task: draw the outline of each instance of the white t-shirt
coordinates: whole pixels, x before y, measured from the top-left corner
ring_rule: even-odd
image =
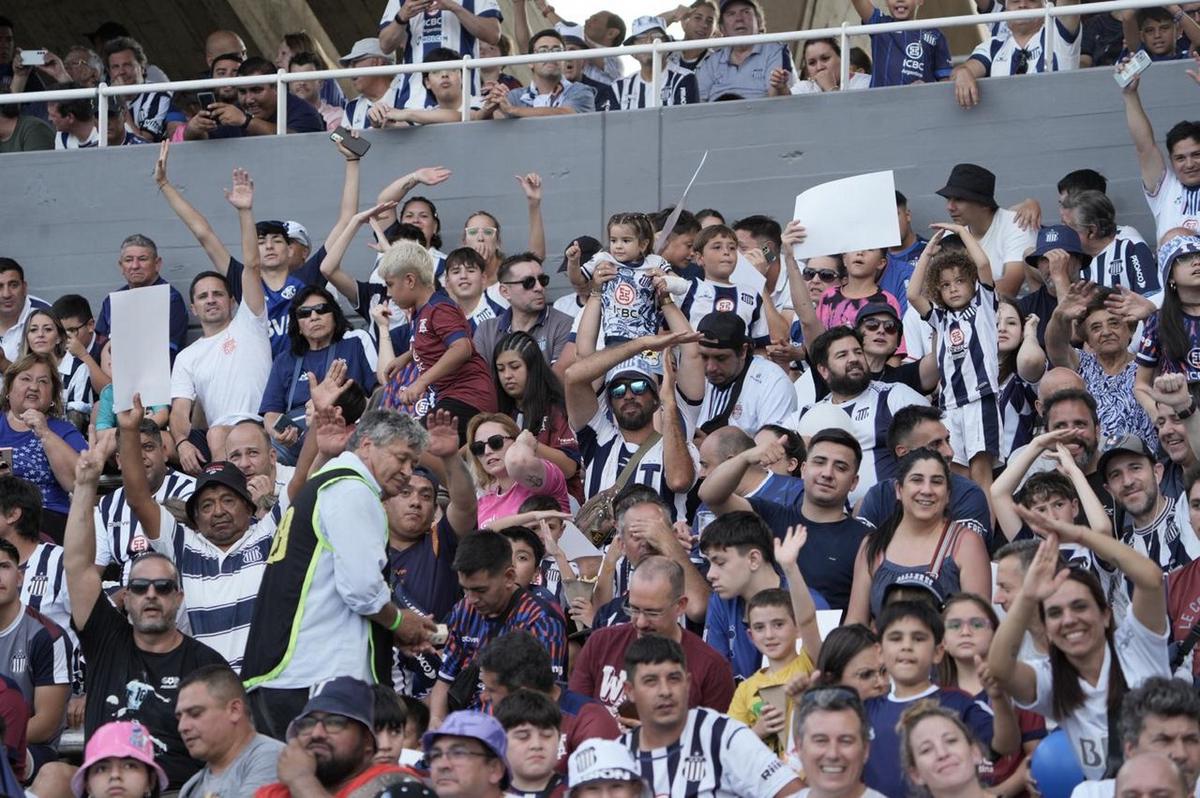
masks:
[[[980,246],[988,256],[994,278],[998,282],[1002,277],[1005,264],[1013,262],[1024,263],[1025,253],[1036,245],[1036,230],[1022,230],[1017,223],[1016,214],[1009,209],[998,208],[987,233],[979,239]]]
[[[796,411],[796,392],[786,372],[775,363],[764,357],[754,355],[740,393],[728,417],[728,424],[740,428],[752,437],[765,424],[784,424]],[[690,402],[680,394],[679,398],[690,436],[696,428],[724,412],[732,395],[734,383],[719,389],[706,380],[704,397],[699,404]]]
[[[256,315],[244,301],[239,306],[229,325],[217,334],[197,340],[178,353],[172,374],[171,385],[171,399],[180,398],[200,401],[210,426],[230,425],[247,418],[258,419],[257,410],[260,405],[272,364],[267,314]]]
[[[791,85],[790,90],[792,95],[815,93],[824,93],[824,90],[815,81],[809,80],[799,80]],[[849,78],[847,90],[853,90],[870,88],[871,76],[867,74],[857,73],[852,73]]]
[[[578,301],[577,295],[572,291],[558,298],[553,304],[553,308],[567,315],[575,320],[581,315],[582,307]]]
[[[1105,772],[1108,748],[1107,698],[1112,651],[1107,647],[1097,686],[1093,686],[1081,679],[1080,686],[1084,695],[1084,703],[1066,718],[1055,718],[1068,735],[1086,777],[1093,780],[1101,778]],[[1153,676],[1170,677],[1167,643],[1168,633],[1157,634],[1147,629],[1131,611],[1115,628],[1114,645],[1128,688],[1134,689]],[[1050,717],[1053,713],[1052,680],[1050,659],[1026,662],[1036,673],[1036,698],[1031,704],[1017,704],[1022,708]]]
[[[1200,230],[1200,186],[1189,188],[1182,186],[1173,169],[1168,164],[1165,169],[1163,179],[1155,191],[1147,191],[1143,186],[1145,197],[1156,222],[1156,240],[1161,240],[1168,230],[1177,227],[1185,227],[1194,231]]]

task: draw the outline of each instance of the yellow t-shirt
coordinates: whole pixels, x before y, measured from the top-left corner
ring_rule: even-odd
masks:
[[[761,688],[785,684],[797,676],[808,674],[814,670],[814,665],[806,652],[802,651],[787,665],[777,672],[768,672],[764,667],[739,684],[734,695],[727,714],[731,717],[752,727],[757,721],[762,711],[763,702],[758,693]],[[783,740],[777,734],[767,738],[763,742],[782,758],[791,747],[793,702],[789,697],[786,710],[787,725]]]

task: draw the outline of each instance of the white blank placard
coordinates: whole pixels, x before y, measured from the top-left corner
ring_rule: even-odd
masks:
[[[170,404],[170,364],[169,345],[170,287],[165,284],[111,293],[111,343],[114,413],[132,408],[132,395],[140,393],[143,407]]]
[[[793,218],[805,224],[807,237],[803,243],[794,246],[793,253],[796,259],[802,261],[812,257],[833,255],[860,250],[897,246],[901,242],[895,195],[894,173],[889,170],[846,178],[818,185],[796,196]]]

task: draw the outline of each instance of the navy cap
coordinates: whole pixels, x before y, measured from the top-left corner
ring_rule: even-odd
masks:
[[[232,490],[242,498],[254,509],[255,504],[247,486],[246,477],[238,467],[231,462],[225,461],[215,461],[204,466],[197,478],[193,492],[188,498],[185,505],[186,514],[190,523],[195,527],[195,509],[199,498],[206,489],[215,485],[222,485]]]
[[[361,680],[348,676],[339,676],[322,683],[317,693],[310,697],[303,710],[289,725],[285,736],[289,740],[296,736],[295,725],[299,720],[315,712],[343,715],[362,724],[374,738],[374,696],[371,686]]]
[[[283,221],[275,220],[264,220],[256,223],[256,233],[259,237],[271,234],[276,234],[289,239],[289,233],[287,223]]]
[[[1057,249],[1061,249],[1078,257],[1081,265],[1085,266],[1091,262],[1091,256],[1083,252],[1081,243],[1078,234],[1071,228],[1065,225],[1052,225],[1039,228],[1035,249],[1025,259],[1027,264],[1036,268],[1040,259],[1050,251]]]
[[[855,317],[855,326],[861,324],[863,320],[876,315],[888,315],[899,321],[900,318],[895,308],[885,302],[876,302],[874,303],[869,303],[860,308]]]
[[[738,350],[750,341],[747,333],[746,322],[737,314],[731,311],[714,311],[704,316],[697,326],[697,331],[705,336],[699,343],[702,347]]]

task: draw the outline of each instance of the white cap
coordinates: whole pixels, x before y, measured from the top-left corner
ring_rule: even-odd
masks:
[[[654,30],[659,30],[662,34],[662,41],[673,41],[673,39],[667,32],[667,24],[664,19],[658,16],[640,16],[633,21],[630,34],[624,42],[624,45],[628,46],[633,44],[635,39],[645,33]]]
[[[641,782],[643,798],[651,798],[652,794],[650,788],[641,777],[641,771],[628,748],[613,740],[601,739],[592,739],[587,741],[574,751],[568,759],[568,785],[572,795],[576,788],[591,782],[606,780]]]
[[[289,241],[301,244],[307,248],[311,249],[311,241],[308,233],[305,227],[296,221],[289,220],[284,222],[287,232],[286,234]]]
[[[797,428],[798,434],[803,438],[807,439],[824,429],[837,428],[853,434],[854,430],[850,418],[844,410],[830,403],[819,403],[812,406],[802,417]]]
[[[361,39],[355,42],[349,53],[339,58],[339,63],[347,65],[366,57],[377,57],[384,58],[389,63],[394,63],[394,55],[384,53],[377,37]]]
[[[576,43],[582,46],[586,49],[590,49],[590,46],[586,39],[583,26],[572,23],[558,22],[554,27],[555,31],[565,40],[572,39],[578,42],[567,42],[570,43]]]

